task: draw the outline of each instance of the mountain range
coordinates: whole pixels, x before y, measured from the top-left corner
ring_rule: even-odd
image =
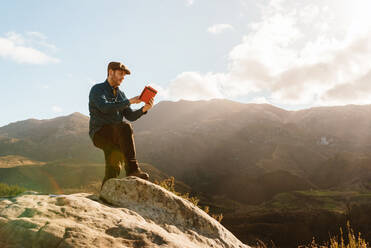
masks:
[[[152,165],[161,171],[173,176],[191,186],[194,191],[206,193],[210,195],[223,195],[233,200],[249,204],[257,204],[270,199],[278,193],[292,190],[352,188],[361,189],[371,189],[371,105],[353,105],[329,107],[318,107],[296,111],[289,111],[266,104],[245,104],[223,99],[214,99],[207,101],[189,101],[181,100],[177,102],[165,101],[160,102],[151,109],[149,114],[132,123],[134,131],[138,161]],[[70,115],[46,120],[30,119],[9,124],[0,128],[0,156],[19,155],[29,159],[43,162],[62,161],[72,161],[98,163],[104,163],[103,152],[93,146],[88,134],[89,117],[77,112]]]

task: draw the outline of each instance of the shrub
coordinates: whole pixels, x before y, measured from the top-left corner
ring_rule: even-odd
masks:
[[[310,248],[365,248],[369,247],[369,245],[366,241],[366,240],[361,237],[361,233],[358,233],[358,234],[357,238],[353,230],[350,225],[349,221],[347,221],[347,229],[348,233],[346,237],[344,237],[348,239],[345,241],[343,234],[344,235],[342,228],[340,226],[340,240],[337,236],[330,237],[330,241],[323,245],[320,245],[316,244],[316,242],[314,238],[313,239],[310,245],[309,245]],[[309,247],[305,246],[303,247]]]
[[[349,220],[348,222],[347,220],[348,240],[348,244],[345,244],[345,241],[344,241],[342,228],[340,228],[340,235],[341,233],[340,240],[339,240],[335,237],[330,238],[330,248],[367,248],[368,246],[367,242],[361,237],[361,233],[358,233],[358,236],[356,237],[353,230],[350,226]]]
[[[17,185],[9,185],[4,183],[0,183],[0,197],[16,196],[17,195],[27,190],[27,189],[24,188]]]

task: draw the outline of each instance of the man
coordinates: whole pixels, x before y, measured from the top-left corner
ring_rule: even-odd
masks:
[[[127,99],[125,95],[119,88],[126,75],[130,75],[130,71],[121,62],[109,62],[107,70],[107,79],[102,83],[96,84],[91,88],[89,96],[89,110],[90,114],[89,131],[89,135],[92,140],[94,145],[104,151],[105,161],[105,176],[101,186],[101,190],[106,180],[118,177],[122,168],[121,164],[124,159],[126,176],[136,176],[148,180],[150,176],[140,169],[136,158],[135,145],[132,126],[129,122],[123,121],[123,117],[130,121],[135,121],[143,115],[147,113],[149,109],[153,107],[153,98],[141,108],[134,111],[129,107],[133,104],[140,103],[139,96]]]

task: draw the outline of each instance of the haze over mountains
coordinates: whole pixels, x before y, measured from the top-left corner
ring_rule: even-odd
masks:
[[[191,186],[193,190],[213,195],[221,195],[242,203],[255,204],[268,200],[278,193],[294,190],[317,189],[371,189],[371,105],[354,105],[331,107],[319,107],[297,111],[288,111],[266,104],[246,104],[220,99],[206,101],[186,101],[182,100],[177,102],[163,101],[157,104],[151,109],[149,114],[132,123],[134,128],[138,161],[151,164],[161,171],[173,176]],[[44,162],[63,160],[100,163],[104,165],[103,152],[93,146],[88,135],[88,117],[79,113],[47,120],[30,119],[9,124],[0,128],[0,156],[17,155],[33,160]]]

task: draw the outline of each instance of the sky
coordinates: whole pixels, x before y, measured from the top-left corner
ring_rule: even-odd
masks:
[[[29,118],[46,119],[78,112],[88,116],[88,97],[90,89],[94,84],[103,82],[107,75],[107,66],[110,61],[120,61],[130,69],[131,75],[126,76],[120,88],[130,98],[139,95],[145,86],[149,85],[158,90],[155,101],[203,100],[221,98],[246,103],[266,103],[289,110],[297,110],[311,107],[371,103],[371,14],[371,0],[323,0],[300,1],[294,0],[135,0],[108,0],[104,1],[92,0],[32,1],[18,0],[3,2],[0,9],[0,103],[1,113],[0,126]],[[133,110],[145,104],[132,105]]]

